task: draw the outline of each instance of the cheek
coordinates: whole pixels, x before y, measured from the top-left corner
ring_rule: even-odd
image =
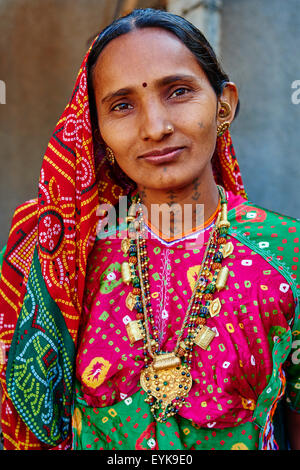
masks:
[[[193,167],[198,167],[199,163],[201,166],[211,160],[215,150],[217,138],[217,125],[215,119],[207,119],[207,116],[201,117],[194,121],[190,128],[192,133],[192,140],[191,157],[192,157],[190,161]]]
[[[199,138],[204,145],[205,143],[210,146],[212,142],[215,143],[217,135],[217,126],[216,111],[215,107],[207,106],[204,112],[202,112],[197,120],[197,124],[196,131],[198,134]]]
[[[216,114],[216,109],[215,105],[211,103],[211,100],[202,100],[204,101],[195,102],[181,108],[180,111],[173,115],[173,116],[177,123],[179,129],[183,129],[187,132],[195,136],[202,135],[200,136],[209,135],[212,133],[216,132],[217,125]]]
[[[99,124],[100,132],[103,139],[105,143],[113,152],[116,160],[121,169],[132,179],[135,181],[135,173],[137,173],[138,168],[136,168],[135,161],[131,158],[133,153],[132,154],[136,140],[132,134],[130,129],[118,125],[114,122],[115,123],[109,123]]]
[[[104,141],[116,154],[124,151],[128,152],[128,148],[132,147],[132,142],[136,141],[135,135],[133,135],[136,126],[132,123],[126,118],[123,119],[121,118],[117,120],[115,119],[111,119],[108,117],[104,117],[103,119],[99,118],[99,125],[100,133]]]
[[[119,132],[116,126],[107,124],[101,125],[99,122],[99,127],[101,136],[106,146],[110,147],[114,153],[116,158],[121,154],[122,154],[122,149],[125,150],[126,146],[126,137],[125,139],[126,134],[123,132]]]
[[[193,141],[194,151],[201,154],[204,158],[205,156],[209,157],[211,156],[215,148],[217,136],[217,125],[214,119],[209,121],[207,118],[203,118],[199,117],[190,127]]]

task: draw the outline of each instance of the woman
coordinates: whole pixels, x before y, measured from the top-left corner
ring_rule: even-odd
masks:
[[[165,12],[148,9],[137,10],[113,23],[96,38],[82,63],[71,99],[56,127],[48,146],[40,175],[38,197],[20,206],[16,211],[3,260],[1,283],[1,310],[4,314],[0,338],[9,358],[2,360],[2,384],[4,391],[2,420],[5,448],[32,449],[275,449],[286,447],[286,437],[280,434],[283,402],[290,407],[288,426],[291,445],[296,448],[298,393],[298,305],[296,221],[248,202],[228,129],[237,113],[239,104],[237,88],[222,71],[209,44],[196,28],[183,19]],[[169,226],[163,217],[171,214]],[[73,424],[72,437],[70,430],[71,415]]]

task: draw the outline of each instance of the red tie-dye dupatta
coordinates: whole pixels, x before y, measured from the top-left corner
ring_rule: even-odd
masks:
[[[18,207],[15,212],[4,257],[0,283],[0,336],[2,355],[0,368],[3,391],[2,416],[2,426],[5,448],[25,450],[58,448],[65,449],[70,445],[70,428],[74,367],[77,335],[80,319],[88,257],[95,241],[97,221],[97,206],[102,203],[116,204],[124,189],[111,177],[109,166],[103,153],[95,165],[87,83],[87,64],[91,47],[82,63],[71,98],[56,126],[45,153],[40,174],[37,198],[27,202]],[[223,136],[218,138],[213,161],[216,181],[226,189],[246,197],[228,130]]]

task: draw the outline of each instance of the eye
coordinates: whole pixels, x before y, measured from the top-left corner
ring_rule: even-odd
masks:
[[[185,87],[180,87],[173,91],[173,92],[170,97],[173,97],[182,96],[190,92],[191,90]]]
[[[118,103],[118,104],[112,107],[111,110],[112,111],[127,111],[128,109],[132,109],[132,105],[131,105],[128,103]]]

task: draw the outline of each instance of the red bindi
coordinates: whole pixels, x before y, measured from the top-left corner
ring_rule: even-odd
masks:
[[[145,87],[147,87],[147,83],[145,82],[143,82],[142,86]]]

